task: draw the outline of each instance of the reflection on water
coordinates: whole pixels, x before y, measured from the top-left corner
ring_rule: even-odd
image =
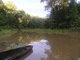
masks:
[[[79,60],[80,60],[80,58],[76,59]]]
[[[44,59],[48,58],[48,54],[45,52],[50,52],[51,49],[49,45],[48,46],[48,41],[44,40],[39,41],[41,42],[34,42],[29,45],[33,45],[33,53],[27,58],[23,60],[40,60],[44,58]]]
[[[35,33],[32,33],[28,32],[30,33],[23,32],[19,32],[21,33],[16,33],[8,37],[2,38],[0,40],[0,52],[12,49],[24,46],[25,45],[27,45],[31,43],[32,42],[36,41],[36,42],[42,39],[42,37],[43,37],[45,36],[41,36],[39,33],[39,35]]]
[[[8,37],[2,38],[0,38],[0,52],[5,51],[7,50],[16,48],[24,46],[29,44],[32,45],[33,45],[33,50],[32,54],[27,57],[27,56],[21,60],[80,60],[80,33],[68,34],[63,35],[65,34],[48,34],[44,33],[46,34],[33,33],[27,32],[28,33],[24,32],[19,32],[21,33],[16,33]]]

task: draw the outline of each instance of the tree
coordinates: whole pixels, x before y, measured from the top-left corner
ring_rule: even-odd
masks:
[[[18,11],[17,15],[16,13],[16,18],[18,19],[20,27],[22,28],[26,28],[28,23],[30,19],[30,15],[25,13],[24,11]]]
[[[6,25],[6,10],[5,12],[6,7],[5,7],[3,2],[1,1],[3,0],[0,0],[0,31],[2,27],[2,26]],[[4,17],[5,17],[5,18],[4,19]]]
[[[16,10],[16,6],[12,3],[10,2],[8,2],[4,4],[7,8],[12,10]]]
[[[32,17],[31,15],[31,18],[28,24],[28,28],[44,28],[45,19],[38,17]]]
[[[48,20],[49,20],[51,21],[47,21],[47,23],[51,29],[56,28],[70,28],[75,25],[76,25],[77,20],[79,20],[78,11],[76,7],[77,2],[76,4],[75,0],[43,0],[41,1],[46,1],[47,2],[47,6],[45,6],[49,9],[51,9],[50,15]],[[49,24],[50,23],[52,24]]]
[[[47,6],[45,7],[50,8],[55,8],[57,5],[62,6],[67,6],[68,5],[70,0],[41,0],[41,2],[47,1],[45,2],[47,2]]]

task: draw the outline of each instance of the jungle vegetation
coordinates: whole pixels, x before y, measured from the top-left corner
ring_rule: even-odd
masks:
[[[32,16],[27,13],[24,12],[26,11],[21,10],[17,10],[17,8],[14,4],[10,2],[5,3],[4,4],[2,0],[0,0],[0,31],[6,29],[15,29],[19,30],[24,29],[30,29],[28,28],[34,29],[38,28],[43,29],[71,29],[79,31],[80,29],[80,3],[77,3],[76,0],[41,0],[41,2],[46,2],[47,5],[45,7],[46,10],[51,12],[50,13],[50,15],[49,13],[47,18],[43,18],[36,16]]]

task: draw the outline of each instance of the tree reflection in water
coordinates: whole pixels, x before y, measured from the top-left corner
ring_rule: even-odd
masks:
[[[0,52],[5,51],[11,49],[12,49],[26,45],[30,44],[33,45],[33,51],[31,55],[27,57],[26,55],[25,58],[22,58],[22,60],[25,59],[23,60],[80,60],[80,33],[66,34],[53,34],[41,33],[43,34],[39,33],[25,32],[19,32],[21,33],[16,33],[10,36],[2,38],[0,38]]]
[[[35,41],[36,42],[41,40],[43,36],[45,39],[45,37],[40,34],[27,32],[19,32],[12,35],[7,37],[0,38],[0,52],[12,49],[19,47],[23,47],[22,46],[30,44],[30,43]]]

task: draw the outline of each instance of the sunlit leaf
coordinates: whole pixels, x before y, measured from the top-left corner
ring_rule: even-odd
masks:
[[[20,24],[21,22],[22,24],[22,19],[20,18],[18,18]]]
[[[15,10],[16,8],[16,7],[13,3],[9,2],[8,2],[4,4],[6,5],[5,6],[10,9]]]

